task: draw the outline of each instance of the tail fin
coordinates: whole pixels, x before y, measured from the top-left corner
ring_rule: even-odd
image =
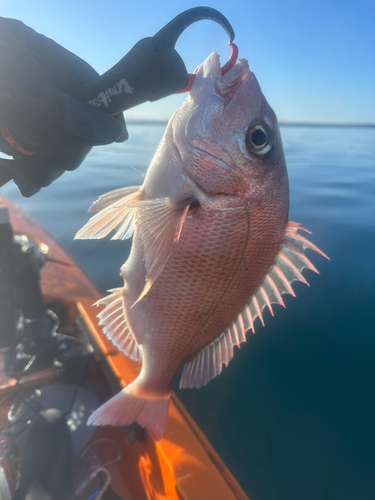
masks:
[[[164,433],[167,422],[170,393],[162,396],[151,394],[146,398],[144,392],[139,390],[137,382],[134,382],[97,409],[88,419],[87,425],[109,425],[116,426],[129,425],[135,421],[150,431],[157,440],[161,439]]]

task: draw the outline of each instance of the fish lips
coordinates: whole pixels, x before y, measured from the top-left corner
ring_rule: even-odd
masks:
[[[233,68],[232,68],[223,76],[219,79],[216,84],[216,91],[223,97],[225,97],[226,101],[231,101],[234,96],[237,92],[243,83],[247,80],[249,81],[254,75],[250,72],[248,61],[245,59],[240,59]]]
[[[247,59],[239,59],[235,65],[224,75],[221,74],[220,61],[219,55],[214,51],[195,71],[195,80],[191,92],[192,97],[196,99],[202,100],[208,97],[214,91],[228,102],[231,100],[245,81],[254,80],[253,84],[260,92],[260,87],[254,75],[250,71]]]

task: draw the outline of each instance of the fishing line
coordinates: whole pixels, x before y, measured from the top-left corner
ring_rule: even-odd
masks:
[[[102,443],[107,443],[112,445],[116,448],[118,453],[116,458],[105,463],[100,465],[102,467],[106,467],[115,463],[120,460],[122,455],[120,446],[114,441],[110,439],[106,438],[101,438],[96,440],[91,443],[85,448],[81,454],[81,457],[84,458],[87,453],[89,449],[95,445]]]

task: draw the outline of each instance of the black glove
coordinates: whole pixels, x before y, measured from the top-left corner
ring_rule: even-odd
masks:
[[[87,63],[52,40],[36,32],[19,21],[0,17],[0,150],[9,155],[13,156],[14,160],[0,160],[0,186],[12,177],[24,196],[30,196],[39,191],[41,187],[47,186],[65,171],[75,169],[82,163],[92,146],[107,144],[117,141],[121,142],[127,139],[127,133],[122,113],[113,117],[94,107],[70,96],[69,92],[86,84],[100,75]],[[33,155],[20,154],[12,144],[18,141],[20,133],[27,142],[18,145],[24,150],[37,153]],[[13,137],[12,130],[16,130],[19,135]]]

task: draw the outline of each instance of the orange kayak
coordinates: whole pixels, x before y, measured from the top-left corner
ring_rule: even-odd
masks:
[[[132,434],[131,430],[120,427],[97,427],[91,441],[100,439],[114,441],[120,449],[122,457],[112,463],[109,456],[111,451],[104,448],[98,452],[102,462],[108,463],[111,490],[124,500],[247,500],[246,495],[174,393],[169,408],[168,424],[164,437],[157,442],[143,429],[137,430]],[[92,304],[102,296],[101,292],[79,266],[35,220],[5,197],[0,196],[0,205],[8,208],[9,218],[14,233],[25,234],[36,242],[43,253],[48,254],[47,264],[41,269],[41,288],[45,302],[61,302],[65,305],[67,327],[79,320],[95,355],[95,368],[92,375],[93,379],[101,388],[103,399],[107,399],[134,380],[140,369],[140,365],[124,356],[103,334],[96,318],[98,311]],[[0,364],[0,401],[9,395],[9,401],[0,406],[1,425],[5,425],[8,411],[12,400],[11,393],[18,381],[7,376]],[[22,377],[17,383],[23,387],[45,386],[54,382],[54,371],[47,368]],[[4,473],[12,490],[15,486],[9,470],[4,465]]]

